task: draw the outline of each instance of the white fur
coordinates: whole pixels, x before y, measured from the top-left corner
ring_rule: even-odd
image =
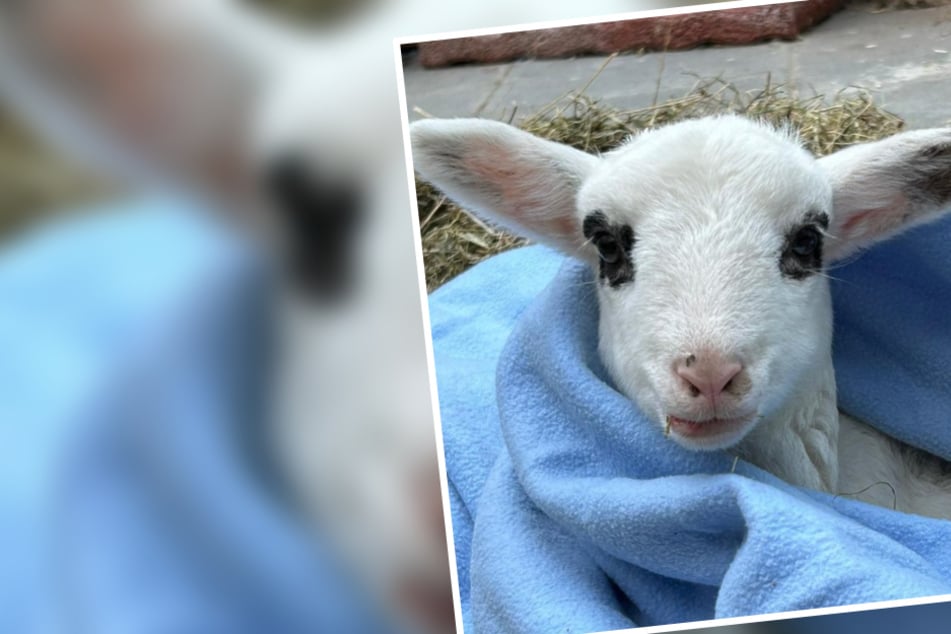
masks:
[[[919,131],[846,150],[819,161],[803,149],[793,135],[740,117],[725,116],[689,121],[643,133],[599,159],[537,139],[501,124],[473,120],[425,121],[412,125],[415,168],[427,179],[490,220],[549,243],[598,267],[597,249],[582,236],[584,218],[599,211],[612,223],[632,226],[636,239],[630,255],[636,269],[633,281],[613,286],[606,280],[598,280],[600,354],[617,387],[676,442],[695,450],[727,449],[794,484],[855,497],[886,506],[896,505],[891,487],[873,484],[885,480],[896,490],[898,509],[951,518],[951,482],[929,457],[920,458],[891,439],[838,412],[831,356],[832,316],[828,280],[821,271],[798,279],[782,274],[779,265],[787,234],[812,213],[828,217],[824,254],[827,263],[911,226],[935,218],[947,207],[947,188],[933,183],[951,181],[950,130]],[[700,398],[676,369],[696,355],[735,360],[744,389],[725,390],[717,399]],[[692,421],[736,420],[734,424],[700,426],[710,433],[692,434],[689,426],[669,424],[669,418]]]

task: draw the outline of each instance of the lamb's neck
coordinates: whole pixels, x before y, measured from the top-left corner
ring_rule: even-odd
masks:
[[[736,448],[740,457],[795,485],[826,491],[836,491],[838,477],[838,453],[837,448],[839,421],[836,399],[835,377],[830,357],[820,371],[809,373],[784,407],[761,422]]]

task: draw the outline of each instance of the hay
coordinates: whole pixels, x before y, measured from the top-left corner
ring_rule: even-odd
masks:
[[[11,115],[0,107],[0,241],[10,238],[29,225],[50,215],[80,204],[103,198],[111,187],[77,164],[63,157],[32,134]]]
[[[768,83],[763,90],[743,93],[721,79],[701,81],[682,98],[639,110],[620,110],[601,104],[584,94],[568,94],[517,125],[530,132],[590,152],[604,152],[615,147],[627,138],[649,128],[681,120],[726,112],[737,113],[767,121],[775,125],[790,125],[798,130],[805,146],[817,155],[824,155],[852,144],[882,138],[898,132],[903,126],[902,120],[874,105],[869,95],[859,89],[841,93],[828,101],[822,95],[800,100],[782,87]],[[525,241],[481,222],[462,211],[429,185],[416,180],[427,287],[430,292],[475,264],[494,254],[522,245]]]

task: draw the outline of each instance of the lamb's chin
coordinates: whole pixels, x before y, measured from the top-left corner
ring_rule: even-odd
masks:
[[[670,438],[685,448],[697,451],[712,451],[730,448],[738,443],[752,430],[758,419],[755,415],[749,415],[726,418],[711,418],[703,420],[693,420],[669,414],[665,417],[664,426],[665,434]]]

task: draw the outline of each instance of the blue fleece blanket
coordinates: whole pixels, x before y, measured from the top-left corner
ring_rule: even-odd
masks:
[[[329,550],[300,526],[270,473],[263,410],[265,320],[260,309],[266,287],[260,264],[246,244],[182,199],[162,197],[97,210],[34,232],[3,248],[0,259],[0,632],[31,634],[88,632],[121,634],[307,632],[381,632],[387,629]]]
[[[597,356],[597,306],[588,269],[537,246],[495,257],[433,294],[430,300],[437,374],[466,632],[585,632],[951,593],[951,522],[913,516],[793,487],[742,461],[731,474],[732,458],[724,453],[693,453],[670,442],[628,400],[614,390]],[[834,353],[842,408],[892,434],[951,459],[951,264],[951,220],[912,232],[835,271],[836,336]]]

